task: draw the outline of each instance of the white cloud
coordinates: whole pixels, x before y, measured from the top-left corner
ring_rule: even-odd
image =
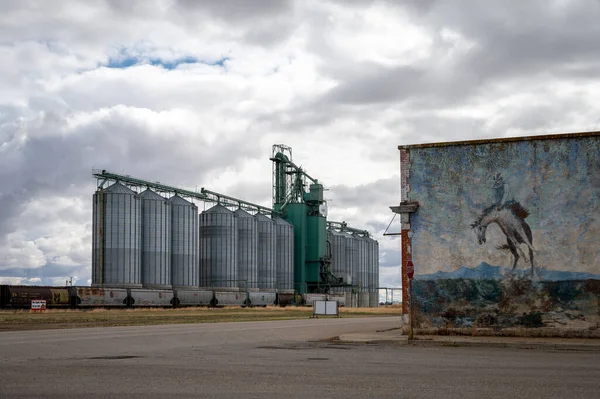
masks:
[[[102,168],[192,189],[200,186],[268,205],[271,197],[271,144],[284,143],[294,147],[294,160],[330,188],[330,217],[372,231],[381,244],[381,285],[399,285],[396,265],[399,261],[399,240],[381,236],[392,215],[387,207],[399,201],[398,144],[598,129],[600,65],[597,17],[600,11],[594,2],[576,1],[548,6],[545,1],[492,6],[475,1],[458,10],[452,2],[246,1],[187,1],[163,0],[132,3],[117,1],[61,2],[5,1],[0,5],[0,143],[0,270],[23,274],[5,276],[26,283],[39,271],[43,283],[59,282],[75,272],[82,285],[90,275],[92,168]],[[170,70],[164,66],[182,59],[193,61]],[[124,68],[109,67],[137,60],[139,64]]]
[[[19,285],[33,285],[38,284],[42,281],[41,280],[40,278],[31,278],[9,277],[4,277],[0,276],[0,284]]]
[[[8,233],[0,243],[0,270],[10,268],[20,268],[25,269],[39,267],[45,265],[45,254],[38,248],[33,240],[29,238],[23,233]]]

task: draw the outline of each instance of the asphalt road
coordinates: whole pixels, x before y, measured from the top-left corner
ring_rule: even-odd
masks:
[[[375,397],[398,398],[592,398],[600,396],[600,354],[596,352],[575,352],[463,347],[416,347],[394,344],[336,344],[318,340],[345,333],[365,332],[394,327],[398,318],[353,318],[285,321],[54,330],[0,333],[0,398],[198,398],[364,398]]]

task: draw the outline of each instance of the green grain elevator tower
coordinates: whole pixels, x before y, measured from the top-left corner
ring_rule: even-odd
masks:
[[[273,164],[273,209],[284,219],[294,226],[294,279],[295,289],[297,293],[325,292],[331,284],[337,284],[339,280],[330,272],[331,258],[327,242],[327,205],[323,195],[323,186],[318,181],[307,174],[303,169],[292,162],[292,151],[290,147],[283,145],[274,145],[271,160]]]

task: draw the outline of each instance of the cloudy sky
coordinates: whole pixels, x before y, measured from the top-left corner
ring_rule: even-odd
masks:
[[[89,284],[91,257],[91,200],[95,185],[91,169],[101,168],[187,188],[203,187],[267,205],[271,203],[271,145],[278,142],[292,146],[294,160],[329,187],[330,218],[371,230],[381,242],[381,286],[399,286],[399,239],[381,236],[392,216],[388,207],[399,202],[399,144],[596,130],[600,128],[600,2],[591,0],[467,1],[406,0],[402,1],[165,0],[149,1],[47,1],[3,0],[0,4],[0,262],[0,283],[61,284],[71,275],[78,284]]]

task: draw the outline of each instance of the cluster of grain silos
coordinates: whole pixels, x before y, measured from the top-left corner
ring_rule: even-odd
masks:
[[[273,219],[260,213],[253,215],[241,209],[233,212],[221,205],[216,205],[200,214],[200,270],[202,274],[201,285],[208,288],[254,290],[259,289],[264,292],[274,292],[293,291],[293,227],[288,223],[277,218]]]
[[[346,306],[371,307],[377,307],[378,303],[379,269],[379,250],[377,242],[363,233],[349,233],[331,228],[328,231],[328,240],[330,244],[332,261],[331,270],[334,275],[341,277],[348,286],[332,288],[333,292],[346,292]]]
[[[95,287],[124,288],[149,297],[162,290],[162,299],[172,296],[173,303],[204,304],[209,296],[211,305],[243,304],[250,305],[277,303],[308,303],[320,297],[339,301],[342,306],[372,307],[378,305],[378,243],[365,231],[351,228],[344,222],[327,221],[327,208],[322,185],[291,162],[291,156],[282,155],[278,146],[274,146],[274,195],[272,208],[202,189],[193,191],[103,171],[93,172],[98,181],[98,189],[94,196],[93,219],[93,254],[92,283]],[[201,213],[191,200],[213,205]]]
[[[117,182],[103,190],[99,190],[94,194],[93,205],[93,251],[92,284],[96,286],[124,288],[136,288],[169,289],[173,287],[198,288],[198,243],[197,239],[198,211],[195,205],[176,195],[168,199],[148,189],[139,194]]]
[[[94,194],[93,209],[93,258],[92,285],[104,287],[165,289],[175,288],[186,289],[209,288],[221,291],[253,291],[293,293],[294,281],[293,264],[294,242],[293,226],[278,217],[273,219],[260,213],[253,215],[241,209],[234,212],[219,204],[199,214],[196,206],[177,194],[168,199],[149,189],[139,194],[117,182],[103,190],[99,190]]]

